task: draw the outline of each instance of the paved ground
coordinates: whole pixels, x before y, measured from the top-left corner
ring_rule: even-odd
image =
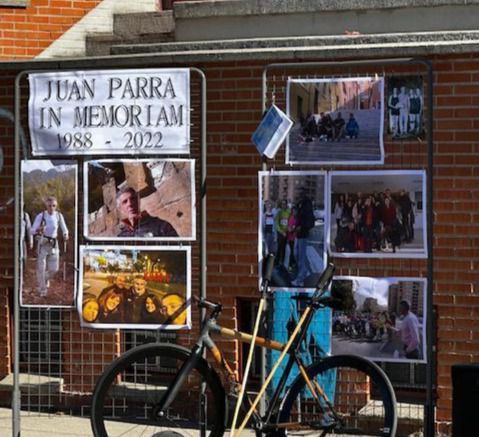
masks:
[[[21,437],[92,437],[92,432],[90,426],[90,422],[88,418],[81,418],[64,415],[52,415],[37,413],[22,413],[21,420]],[[10,409],[0,408],[0,437],[8,437],[12,435],[12,415]],[[122,436],[135,437],[127,430],[124,431],[119,429],[117,436]],[[255,434],[250,431],[243,431],[241,437],[251,437]]]
[[[89,419],[76,418],[64,415],[51,415],[36,413],[22,414],[21,421],[21,437],[69,437],[73,436],[80,437],[92,437]],[[1,408],[0,411],[0,436],[5,437],[12,435],[12,413],[10,409]]]

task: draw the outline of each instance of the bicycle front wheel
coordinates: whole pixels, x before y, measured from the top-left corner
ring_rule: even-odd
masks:
[[[315,435],[323,437],[327,435],[342,436],[353,435],[367,437],[373,436],[394,437],[396,432],[397,419],[395,394],[391,384],[384,372],[375,364],[361,357],[344,355],[329,357],[310,366],[307,370],[307,374],[315,390],[316,400],[308,386],[303,376],[299,375],[290,388],[282,404],[278,422],[278,435]]]
[[[141,437],[158,437],[199,436],[201,429],[206,429],[206,435],[210,437],[218,437],[223,436],[226,410],[225,392],[217,375],[204,360],[200,359],[187,378],[173,402],[165,413],[160,418],[155,412],[155,407],[159,402],[178,371],[191,352],[177,345],[147,344],[135,348],[122,355],[110,365],[99,379],[93,395],[91,417],[92,428],[95,437],[112,437],[116,436]]]

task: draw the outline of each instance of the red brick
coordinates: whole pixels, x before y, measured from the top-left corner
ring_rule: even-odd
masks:
[[[474,85],[469,84],[466,84],[462,85],[456,85],[454,86],[454,90],[455,94],[467,94],[465,95],[479,94],[479,85],[473,84]]]
[[[469,73],[441,73],[436,75],[436,79],[438,83],[466,83],[470,81],[471,79],[471,74]]]

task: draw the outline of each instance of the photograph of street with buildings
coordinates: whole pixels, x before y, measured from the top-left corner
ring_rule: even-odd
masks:
[[[379,361],[408,362],[426,362],[426,311],[427,281],[423,278],[378,278],[343,276],[339,276],[334,279],[332,286],[332,295],[337,292],[343,295],[353,295],[354,302],[347,311],[334,310],[332,320],[332,354],[355,354]]]
[[[190,248],[151,246],[143,247],[121,246],[116,247],[106,246],[80,246],[80,294],[78,300],[78,309],[82,325],[95,328],[168,329],[186,328],[191,326],[190,307]]]
[[[353,78],[292,79],[288,80],[287,105],[287,114],[293,120],[294,124],[287,138],[286,155],[286,162],[292,164],[318,164],[322,163],[343,165],[356,164],[384,164],[383,134],[384,104],[384,78],[358,77]]]
[[[275,266],[270,286],[285,288],[311,288],[315,286],[320,274],[324,270],[326,259],[325,245],[326,213],[326,173],[319,171],[280,171],[278,172],[259,172],[259,231],[258,248],[260,268],[261,273],[263,260],[271,253],[275,255]]]

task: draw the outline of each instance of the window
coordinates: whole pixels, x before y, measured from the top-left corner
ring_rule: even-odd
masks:
[[[398,402],[415,403],[420,403],[424,401],[426,393],[426,372],[427,364],[399,363],[383,363],[382,366],[392,383],[396,392],[396,395]]]
[[[124,332],[123,339],[123,345],[122,350],[126,351],[143,344],[159,342],[162,343],[176,343],[176,332],[170,331],[130,331]],[[151,364],[157,366],[157,371],[167,373],[172,371],[176,371],[175,362],[168,358],[162,358],[160,363],[160,357],[156,357],[148,360],[148,364]]]
[[[253,332],[258,310],[259,302],[243,299],[238,299],[238,329],[241,331],[249,334]],[[254,353],[249,375],[250,379],[253,383],[259,383],[261,376],[261,348],[256,346]],[[240,372],[242,375],[246,365],[250,347],[250,343],[240,343],[241,347],[240,352],[240,363],[241,365]]]

